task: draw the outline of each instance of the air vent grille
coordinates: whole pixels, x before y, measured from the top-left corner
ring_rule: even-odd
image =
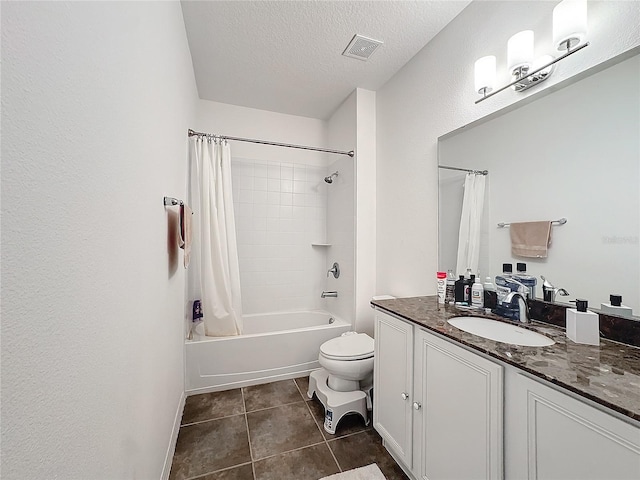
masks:
[[[361,60],[366,61],[383,42],[355,34],[351,41],[342,54],[344,56]]]

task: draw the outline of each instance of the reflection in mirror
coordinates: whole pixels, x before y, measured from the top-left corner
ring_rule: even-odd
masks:
[[[508,108],[506,112],[439,138],[439,164],[475,170],[487,170],[484,198],[484,211],[480,223],[478,271],[480,275],[494,277],[502,272],[502,264],[522,262],[527,263],[527,272],[537,278],[536,298],[543,298],[541,275],[557,288],[563,288],[571,294],[554,300],[565,303],[574,298],[588,299],[590,308],[600,309],[602,303],[609,303],[610,294],[621,294],[623,304],[633,309],[634,316],[640,314],[640,58],[637,48],[630,57],[629,53],[607,63],[607,67],[553,91]],[[465,172],[440,169],[439,174],[439,270],[456,269]],[[567,218],[565,225],[554,224],[551,229],[551,241],[546,258],[524,257],[512,254],[509,226],[499,228],[498,223],[549,221]]]

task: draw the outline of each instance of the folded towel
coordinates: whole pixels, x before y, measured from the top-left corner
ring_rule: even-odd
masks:
[[[180,233],[179,246],[184,249],[184,267],[186,268],[189,266],[190,258],[192,235],[192,211],[187,205],[180,205]]]
[[[551,243],[551,221],[539,221],[537,222],[523,222],[510,224],[511,249],[513,255],[522,257],[547,258],[548,248]]]

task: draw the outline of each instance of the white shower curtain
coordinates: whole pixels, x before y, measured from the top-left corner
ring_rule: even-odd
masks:
[[[230,148],[226,141],[219,141],[201,137],[194,137],[190,142],[189,188],[188,197],[194,214],[191,264],[187,274],[187,288],[190,305],[195,300],[201,300],[205,333],[209,336],[229,336],[242,334],[242,323],[240,281],[232,193]]]
[[[479,261],[480,239],[481,226],[483,211],[485,184],[485,176],[480,174],[468,173],[465,180],[462,210],[459,232],[456,273],[461,276],[466,272],[467,268],[471,269],[472,273],[477,274]]]

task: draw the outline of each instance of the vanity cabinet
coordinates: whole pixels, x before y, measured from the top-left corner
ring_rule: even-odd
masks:
[[[549,387],[520,373],[515,369],[507,369],[505,402],[505,478],[522,479],[605,480],[640,480],[640,428],[617,418],[569,395]]]
[[[394,454],[406,467],[411,468],[412,464],[412,396],[413,374],[413,325],[376,310],[375,321],[374,392],[373,416],[374,426],[386,443],[387,447],[393,450]]]
[[[378,311],[375,323],[374,396],[374,426],[396,458],[419,479],[502,479],[502,367],[399,319]]]
[[[376,310],[374,376],[374,426],[385,441],[385,445],[413,479],[420,480],[469,479],[514,480],[640,480],[640,427],[637,422],[619,417],[528,374],[513,366],[487,358],[419,326]]]
[[[456,479],[484,479],[498,480],[503,478],[502,440],[503,436],[502,422],[503,406],[503,367],[453,344],[415,326],[414,356],[414,421],[413,473],[419,480]]]

